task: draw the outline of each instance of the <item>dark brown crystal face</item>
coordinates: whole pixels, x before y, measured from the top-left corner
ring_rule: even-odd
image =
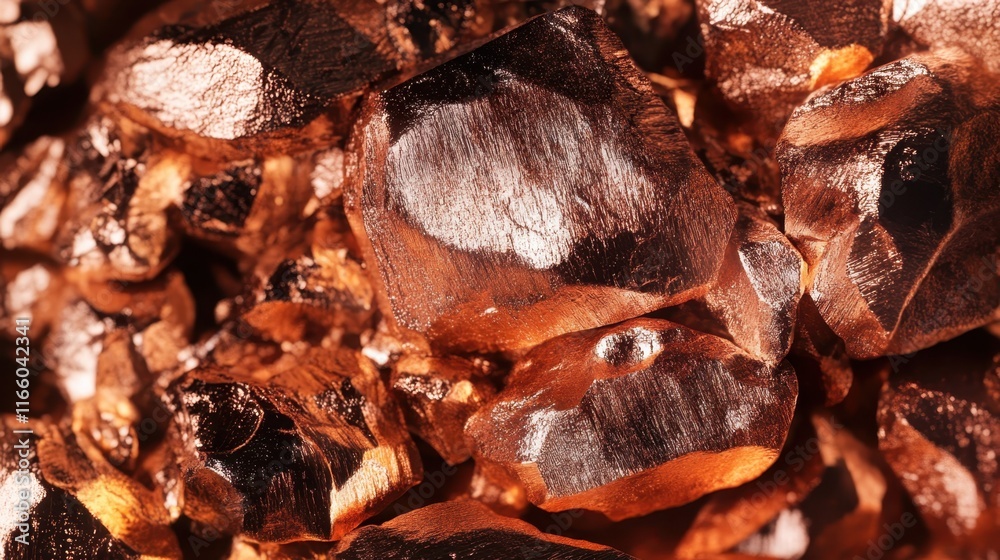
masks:
[[[996,0],[349,0],[0,0],[0,375],[8,387],[0,391],[0,560],[748,560],[1000,560],[1000,3]]]

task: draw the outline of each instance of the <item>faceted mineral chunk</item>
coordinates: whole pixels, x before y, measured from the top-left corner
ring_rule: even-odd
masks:
[[[740,213],[716,282],[706,295],[680,307],[691,314],[711,321],[738,346],[757,359],[772,364],[778,364],[789,353],[798,304],[802,295],[805,265],[796,249],[764,213],[746,204],[739,204]]]
[[[785,363],[773,367],[752,357],[727,341],[662,320],[638,319],[610,327],[565,335],[538,346],[517,363],[502,392],[469,420],[465,428],[477,460],[498,466],[523,483],[532,502],[547,510],[582,508],[600,511],[615,520],[686,503],[716,489],[737,486],[761,474],[776,458],[786,436],[796,402],[797,384],[793,370]]]
[[[814,400],[823,402],[825,406],[833,406],[846,398],[854,380],[854,374],[844,341],[837,336],[824,321],[811,297],[807,294],[800,300],[793,339],[791,361],[803,382],[800,391],[803,397],[810,397]]]
[[[31,105],[31,100],[43,89],[73,82],[80,74],[89,58],[85,26],[76,3],[62,2],[54,8],[42,0],[6,0],[0,12],[0,147],[6,144],[17,127],[23,122]]]
[[[407,356],[395,364],[390,383],[394,394],[401,403],[407,423],[413,431],[426,441],[446,460],[451,464],[461,463],[470,457],[470,451],[463,437],[463,431],[466,420],[496,393],[496,389],[488,377],[493,365],[483,360],[474,360],[453,356],[438,358]]]
[[[320,338],[333,327],[346,327],[357,333],[367,327],[374,312],[374,294],[368,275],[350,247],[354,242],[341,215],[339,219],[322,218],[312,233],[313,241],[305,254],[293,259],[282,260],[268,275],[262,286],[250,297],[242,318],[251,326],[271,339],[281,341],[299,341],[309,338]]]
[[[543,533],[526,522],[500,516],[474,501],[464,500],[430,505],[378,526],[368,526],[355,531],[342,540],[335,554],[338,560],[366,560],[376,558],[391,558],[401,560],[417,560],[429,558],[453,558],[465,560],[483,560],[501,557],[571,560],[626,560],[632,557],[613,549],[587,542]]]
[[[81,282],[74,284],[75,291],[62,300],[62,306],[51,330],[42,341],[42,363],[58,375],[60,388],[68,401],[73,402],[93,397],[99,386],[113,387],[130,398],[153,382],[155,375],[171,369],[177,365],[180,351],[188,344],[194,321],[194,304],[180,272],[171,271],[156,280],[138,284]],[[137,360],[133,370],[116,360],[123,355]],[[106,357],[102,367],[101,356],[106,351],[115,355]]]
[[[16,331],[17,326],[16,319],[29,319],[33,336],[38,336],[47,332],[62,310],[65,291],[65,282],[58,268],[27,254],[9,253],[0,249],[0,322],[0,335],[12,340],[23,336]]]
[[[122,280],[132,282],[152,279],[166,267],[179,249],[178,235],[168,224],[167,209],[178,203],[183,186],[182,165],[178,164],[179,153],[157,150],[148,130],[123,119],[93,116],[75,133],[67,148],[64,162],[71,170],[67,179],[66,221],[61,225],[55,241],[57,253],[61,260],[95,280]]]
[[[781,167],[786,230],[810,265],[811,283],[808,290],[823,319],[844,342],[852,358],[867,358],[890,354],[906,354],[1000,318],[1000,275],[997,263],[1000,240],[1000,148],[991,138],[1000,125],[1000,112],[993,105],[998,82],[980,71],[971,58],[955,51],[909,57],[878,68],[854,80],[817,94],[794,112],[776,150]]]
[[[8,508],[0,537],[0,557],[13,560],[49,558],[99,558],[113,560],[144,558],[181,559],[181,553],[176,538],[170,528],[167,512],[152,492],[113,468],[89,442],[44,420],[19,423],[11,416],[4,416],[0,425],[0,495],[4,495],[3,506]],[[26,514],[26,532],[18,525],[19,510]],[[14,430],[31,430],[33,434],[18,433]],[[15,540],[22,535],[26,536],[26,542]]]
[[[370,84],[448,48],[455,39],[489,31],[489,21],[481,20],[474,2],[445,2],[436,9],[407,8],[401,1],[385,4],[371,0],[332,2],[328,0],[249,0],[226,10],[196,0],[176,0],[165,5],[138,24],[129,37],[112,51],[97,96],[142,124],[188,142],[190,148],[206,154],[221,148],[295,152],[306,146],[323,144],[346,133],[352,105]]]
[[[776,138],[791,111],[811,92],[824,85],[855,77],[866,69],[880,52],[887,35],[892,4],[891,0],[852,0],[837,3],[820,0],[789,2],[777,0],[697,0],[706,56],[706,74],[714,82],[724,98],[736,109],[752,112],[762,135]]]
[[[377,373],[353,351],[341,350],[292,361],[288,367],[252,372],[207,365],[184,375],[173,383],[168,392],[176,412],[174,426],[184,484],[184,513],[189,517],[226,533],[239,533],[254,541],[336,540],[420,481],[420,458],[404,427],[398,410],[379,381]]]
[[[592,11],[571,7],[533,20],[464,55],[374,97],[365,109],[354,141],[354,173],[344,194],[348,215],[379,285],[382,308],[403,332],[427,337],[434,345],[496,350],[520,350],[562,333],[605,325],[703,294],[717,272],[736,215],[732,204],[690,150],[675,120],[623,52],[621,44]]]
[[[66,148],[65,140],[52,137],[42,137],[28,146],[19,154],[8,152],[0,161],[0,244],[7,249],[31,249],[41,252],[47,252],[59,224],[60,214],[66,194],[64,187],[68,170],[61,162]]]
[[[995,23],[1000,13],[1000,4],[993,0],[960,0],[956,1],[934,0],[894,0],[893,5],[893,18],[898,26],[919,43],[934,48],[953,46],[980,58],[991,71],[1000,73],[1000,30]]]
[[[1000,389],[1000,344],[984,333],[976,332],[914,355],[900,358],[898,374],[889,378],[878,403],[879,448],[911,497],[917,509],[933,535],[972,558],[974,551],[996,550],[1000,545]]]

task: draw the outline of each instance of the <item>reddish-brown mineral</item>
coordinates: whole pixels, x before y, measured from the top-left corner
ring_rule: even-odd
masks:
[[[0,471],[0,503],[7,508],[0,526],[0,555],[11,560],[50,558],[99,558],[111,560],[123,560],[139,558],[180,559],[181,553],[166,510],[151,491],[112,467],[89,441],[44,419],[21,424],[12,416],[4,415],[0,424],[0,449],[2,460]],[[21,531],[19,511],[23,512],[29,530]],[[14,540],[20,535],[27,535],[25,543]],[[24,457],[24,470],[18,463]]]
[[[732,204],[689,149],[676,122],[624,54],[620,43],[595,14],[576,7],[537,18],[470,52],[371,99],[354,138],[354,170],[347,201],[348,214],[379,284],[383,308],[400,329],[428,337],[437,346],[521,350],[560,333],[609,324],[703,294],[717,272],[735,216]],[[509,109],[531,105],[532,112]]]
[[[984,333],[977,332],[918,354],[899,359],[899,373],[889,378],[879,402],[879,448],[907,491],[930,530],[958,554],[969,556],[1000,548],[1000,392],[1000,345]]]
[[[402,424],[401,415],[375,373],[355,352],[343,350],[296,360],[291,367],[251,371],[207,365],[184,375],[173,383],[168,393],[175,409],[174,430],[184,484],[184,514],[225,533],[241,533],[255,541],[336,540],[420,481],[420,459]]]
[[[448,463],[457,464],[469,459],[470,451],[463,437],[464,426],[469,417],[497,392],[492,380],[488,377],[496,367],[484,360],[467,359],[455,356],[441,358],[406,356],[394,365],[391,383],[393,393],[401,403],[408,426],[435,449]]]
[[[1000,151],[991,139],[1000,125],[1000,114],[994,106],[998,82],[980,71],[974,60],[954,50],[915,56],[884,65],[856,79],[817,94],[795,111],[776,149],[781,167],[786,230],[810,266],[809,293],[823,319],[844,342],[852,358],[909,353],[1000,318],[1000,275],[997,264],[1000,248]]]
[[[768,366],[725,340],[661,320],[638,319],[615,326],[566,335],[537,346],[516,365],[503,392],[469,420],[465,429],[474,446],[475,459],[500,466],[526,486],[529,500],[550,511],[578,508],[597,510],[616,520],[686,503],[714,490],[735,486],[754,478],[775,461],[787,433],[796,401],[797,382],[789,365]]]
[[[893,18],[898,26],[920,44],[934,48],[947,47],[957,47],[978,58],[993,72],[1000,72],[1000,28],[997,24],[997,19],[1000,15],[1000,5],[994,0],[894,0],[893,5]]]
[[[759,124],[762,135],[775,137],[794,108],[812,91],[825,85],[854,77],[864,71],[880,53],[888,32],[892,6],[892,0],[850,0],[846,2],[829,2],[825,0],[810,0],[791,2],[776,0],[697,0],[706,57],[706,74],[733,108],[748,112]]]
[[[554,560],[627,560],[633,558],[612,548],[543,533],[528,523],[494,514],[484,506],[473,501],[456,501],[432,505],[404,515],[382,525],[364,527],[348,535],[340,544],[335,557],[340,560],[367,560],[377,558],[391,558],[401,560],[420,560],[430,558],[460,558],[470,560],[491,559],[500,556],[507,558],[532,558]]]

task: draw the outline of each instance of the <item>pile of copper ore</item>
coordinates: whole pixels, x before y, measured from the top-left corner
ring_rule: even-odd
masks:
[[[8,387],[0,392],[0,557],[7,559],[395,560],[1000,559],[1000,2],[994,0],[113,0],[0,0],[0,372]]]

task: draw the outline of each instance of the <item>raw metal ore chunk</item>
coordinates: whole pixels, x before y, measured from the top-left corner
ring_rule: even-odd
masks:
[[[452,356],[441,358],[406,356],[394,365],[391,381],[393,393],[401,403],[407,422],[411,429],[427,442],[449,463],[458,464],[469,458],[470,451],[463,437],[464,425],[468,418],[495,394],[496,390],[488,376],[491,367],[488,362]]]
[[[716,275],[735,219],[734,205],[693,154],[675,120],[625,54],[621,44],[593,12],[573,7],[536,18],[472,51],[374,97],[365,110],[353,141],[353,174],[345,193],[347,212],[380,290],[381,305],[403,331],[425,336],[436,346],[518,351],[562,333],[599,326],[632,317],[703,294]]]
[[[378,380],[377,373],[353,351],[343,350],[296,361],[284,369],[250,373],[207,366],[186,374],[173,383],[168,393],[176,410],[174,427],[184,485],[184,510],[187,516],[227,533],[239,533],[254,541],[336,540],[420,481],[421,462],[393,402]]]
[[[348,535],[339,545],[336,554],[337,560],[368,560],[376,558],[390,560],[420,560],[432,558],[449,558],[459,560],[486,560],[500,557],[563,560],[628,560],[632,557],[619,551],[592,543],[542,533],[526,522],[497,515],[481,504],[470,500],[462,500],[431,505],[399,517],[382,525],[364,527]]]
[[[952,50],[936,54],[916,55],[882,66],[854,80],[817,94],[796,110],[785,129],[776,151],[781,166],[786,231],[810,265],[811,285],[807,288],[823,319],[846,344],[848,353],[855,359],[909,353],[1000,318],[1000,149],[995,141],[1000,130],[997,81],[967,56]]]
[[[1000,392],[1000,345],[985,333],[976,332],[902,360],[899,374],[890,378],[881,395],[878,412],[879,448],[912,497],[918,511],[933,534],[948,546],[972,557],[975,551],[997,550],[1000,545]]]
[[[452,39],[488,32],[489,20],[482,20],[473,4],[447,2],[441,14],[417,10],[401,10],[396,2],[387,7],[374,0],[336,2],[329,0],[248,0],[229,10],[217,10],[213,3],[179,0],[167,4],[141,22],[126,40],[111,52],[105,76],[96,95],[134,119],[169,136],[195,141],[193,147],[210,151],[226,145],[269,151],[300,148],[344,135],[352,105],[370,84],[449,47]],[[462,4],[461,15],[450,13]],[[416,19],[425,24],[408,27]]]
[[[7,152],[0,162],[0,237],[0,244],[6,249],[31,249],[41,252],[48,252],[59,223],[60,215],[66,194],[64,186],[69,170],[61,161],[67,147],[64,140],[52,137],[41,137],[19,153]]]
[[[174,533],[170,530],[167,512],[151,491],[113,468],[87,439],[62,430],[46,420],[34,420],[28,424],[17,423],[13,416],[3,416],[0,427],[0,506],[4,507],[4,520],[0,525],[0,556],[8,560],[94,558],[113,560],[157,559],[181,559],[181,553]],[[16,527],[16,511],[22,490],[27,490],[26,506],[30,526],[27,545],[14,540],[23,533]],[[19,471],[19,453],[25,449],[29,452],[27,472]],[[31,429],[35,435],[15,434],[13,430]]]
[[[780,362],[790,350],[798,305],[803,292],[804,262],[793,245],[764,213],[742,202],[739,206],[740,213],[717,280],[708,293],[681,308],[694,316],[710,321],[738,346],[759,360],[773,364]]]
[[[750,112],[760,125],[762,134],[775,138],[793,109],[811,92],[824,85],[855,77],[866,69],[880,53],[888,31],[892,0],[850,0],[843,2],[830,2],[826,0],[789,1],[785,0],[697,0],[706,56],[706,74],[715,83],[723,97],[738,110]]]
[[[697,332],[663,320],[637,319],[616,326],[565,335],[534,348],[515,367],[503,391],[468,421],[465,434],[472,440],[475,459],[499,466],[526,485],[529,500],[547,510],[582,508],[600,511],[613,519],[632,517],[688,502],[714,490],[739,485],[761,474],[776,458],[786,436],[796,402],[797,382],[789,365],[767,366],[723,339]]]
[[[995,0],[895,0],[893,4],[893,19],[905,32],[919,43],[934,48],[952,46],[957,47],[978,58],[993,72],[1000,72],[1000,28],[997,24],[1000,19],[1000,3]]]

